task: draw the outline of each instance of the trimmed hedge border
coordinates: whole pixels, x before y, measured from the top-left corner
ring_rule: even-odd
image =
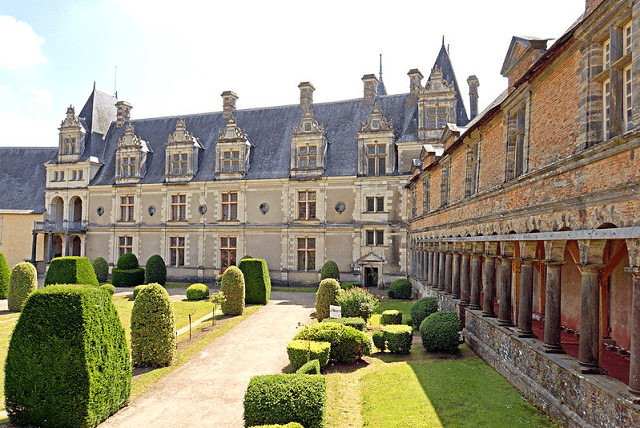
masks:
[[[314,359],[309,361],[299,368],[296,372],[296,374],[321,374],[321,372],[320,363],[318,359]]]
[[[266,305],[269,301],[271,290],[271,284],[268,267],[266,261],[262,259],[246,258],[246,256],[239,261],[238,268],[243,272],[245,283],[245,304],[257,304]]]
[[[364,333],[351,327],[336,323],[318,323],[310,326],[296,334],[293,339],[304,340],[308,339],[327,342],[331,343],[330,359],[339,363],[352,363],[358,360],[363,356],[371,354],[372,343],[370,337]]]
[[[145,282],[145,272],[144,268],[140,268],[130,269],[125,270],[117,268],[112,268],[112,284],[116,287],[135,287],[139,285],[143,285]]]
[[[405,325],[390,325],[383,327],[383,337],[389,350],[394,354],[405,355],[410,352],[412,344],[412,335],[413,331],[412,327]]]
[[[52,259],[46,274],[44,282],[45,286],[56,284],[75,284],[90,285],[98,287],[99,285],[94,269],[88,258],[84,257],[69,256],[67,257],[60,257]]]
[[[309,353],[309,361],[318,359],[321,369],[325,368],[329,360],[331,347],[331,343],[327,342],[310,340],[301,340],[292,340],[287,346],[287,351],[293,371],[296,371],[307,363],[307,353]]]
[[[383,325],[397,325],[402,324],[402,313],[397,310],[387,310],[382,313],[380,323]]]
[[[363,318],[357,317],[349,317],[345,318],[326,318],[322,320],[323,323],[332,322],[341,324],[352,327],[360,331],[364,331],[366,324]]]

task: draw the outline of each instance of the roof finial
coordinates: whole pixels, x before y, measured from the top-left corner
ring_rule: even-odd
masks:
[[[445,42],[445,37],[443,34],[442,39],[442,45],[444,48]]]
[[[380,79],[378,80],[382,81],[382,54],[380,54],[380,66],[379,77]]]
[[[96,89],[96,81],[94,81],[93,84],[93,91],[97,90]]]

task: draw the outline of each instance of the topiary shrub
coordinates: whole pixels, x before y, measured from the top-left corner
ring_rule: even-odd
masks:
[[[374,344],[376,348],[377,348],[382,352],[386,349],[386,345],[384,337],[384,333],[381,331],[377,331],[373,333],[372,339]]]
[[[412,321],[412,325],[419,328],[423,320],[428,316],[438,311],[438,301],[437,297],[426,297],[417,301],[411,306],[410,311]]]
[[[407,300],[411,299],[412,295],[413,289],[411,282],[407,279],[398,279],[393,281],[388,291],[388,296],[392,299],[402,299]]]
[[[209,295],[209,287],[206,285],[201,283],[197,283],[189,286],[186,291],[186,296],[188,300],[201,300],[207,298]]]
[[[98,282],[103,282],[107,281],[109,270],[109,266],[107,261],[103,257],[98,257],[93,261],[92,265],[97,278]]]
[[[437,351],[449,353],[455,353],[458,349],[460,325],[458,314],[454,311],[441,311],[430,315],[422,321],[419,329],[423,345],[428,352],[435,352]]]
[[[55,284],[73,284],[90,285],[98,287],[99,285],[95,272],[88,258],[84,257],[68,256],[70,257],[61,257],[52,259],[48,270],[45,277],[44,286]]]
[[[159,367],[172,365],[177,352],[176,333],[173,306],[166,290],[160,284],[149,284],[140,290],[135,300],[131,314],[131,341],[133,365],[137,367]]]
[[[271,289],[271,284],[268,267],[266,261],[261,259],[244,258],[239,261],[238,268],[243,272],[245,283],[245,303],[250,304],[257,304],[266,305],[269,301]]]
[[[319,360],[321,370],[325,368],[329,360],[331,345],[329,342],[316,341],[310,340],[292,340],[287,346],[287,351],[291,365],[293,370],[296,371],[310,360]]]
[[[163,286],[166,284],[167,272],[166,265],[162,257],[156,254],[150,257],[146,262],[145,267],[146,283],[157,283]]]
[[[306,374],[310,375],[315,374],[321,374],[321,370],[320,363],[318,359],[312,359],[299,368],[296,372],[296,374]]]
[[[285,425],[279,424],[275,424],[263,425],[255,426],[252,428],[303,428],[305,427],[301,424],[296,422],[292,422]],[[313,373],[309,373],[307,374],[311,374]]]
[[[322,322],[327,323],[325,322],[330,322],[339,323],[348,326],[352,327],[360,331],[364,331],[366,323],[363,318],[355,317],[350,317],[346,318],[325,318]]]
[[[247,259],[251,259],[254,258],[250,255],[246,255],[242,257],[241,260]]]
[[[404,325],[390,325],[383,327],[383,337],[389,350],[395,354],[405,355],[410,352],[412,344],[412,327]]]
[[[21,311],[23,305],[29,295],[37,289],[37,272],[35,268],[31,263],[25,262],[21,262],[16,265],[11,273],[9,283],[9,287],[7,295],[8,301],[8,309],[12,311]]]
[[[340,291],[340,284],[336,279],[328,278],[320,282],[316,296],[316,301],[315,305],[316,313],[316,317],[319,322],[330,316],[330,305],[336,305],[336,299]]]
[[[381,325],[391,325],[402,324],[402,313],[397,310],[387,310],[382,313],[380,321]]]
[[[363,284],[360,282],[343,282],[345,283],[341,283],[341,287],[343,290],[347,290],[356,287],[360,287],[361,289]]]
[[[344,290],[336,297],[336,303],[341,306],[343,317],[358,317],[362,318],[366,321],[370,318],[371,314],[379,307],[379,299],[364,288],[355,288],[355,287],[348,290]]]
[[[0,252],[0,299],[6,299],[10,280],[11,270],[3,254]]]
[[[119,258],[117,262],[117,268],[125,270],[139,268],[139,262],[137,256],[133,253],[123,253]]]
[[[137,257],[132,253],[125,253],[118,259],[117,268],[112,268],[112,284],[117,287],[134,287],[145,283],[145,272],[144,268],[139,268]]]
[[[135,300],[141,290],[147,286],[147,284],[142,284],[135,287],[134,286],[133,293],[133,299]]]
[[[359,360],[363,356],[371,354],[371,340],[368,335],[351,327],[336,323],[318,323],[312,325],[297,333],[293,339],[300,340],[309,340],[322,341],[331,343],[330,360],[342,363],[351,363]]]
[[[95,426],[122,407],[129,398],[132,374],[129,350],[116,308],[107,294],[95,287],[83,287],[75,285],[55,285],[33,292],[27,300],[12,335],[8,350],[5,367],[5,401],[7,413],[12,423],[19,426],[82,427]]]
[[[411,317],[410,317],[406,319],[406,325],[411,326],[413,326],[413,322]]]
[[[111,284],[104,284],[100,286],[100,288],[106,291],[112,296],[114,295],[115,291],[115,287]]]
[[[237,315],[242,315],[244,309],[245,295],[245,283],[243,274],[241,270],[234,266],[232,266],[226,269],[222,279],[221,290],[224,294],[225,298],[221,303],[221,308],[224,315],[236,316]]]
[[[338,266],[335,261],[330,260],[325,262],[321,270],[321,280],[328,279],[326,278],[331,278],[336,279],[339,283],[340,279],[340,275]]]
[[[255,376],[251,378],[244,399],[244,418],[246,427],[268,424],[286,424],[292,422],[298,422],[308,428],[325,428],[325,422],[327,391],[326,380],[322,375],[275,374]]]

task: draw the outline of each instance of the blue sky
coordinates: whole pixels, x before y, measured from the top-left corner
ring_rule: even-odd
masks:
[[[309,80],[315,86],[314,103],[362,97],[362,75],[379,71],[379,54],[383,53],[383,78],[389,94],[409,92],[408,70],[418,68],[427,79],[444,38],[468,109],[467,77],[473,73],[480,79],[480,110],[506,88],[506,80],[499,75],[512,35],[557,38],[584,12],[584,0],[538,0],[531,2],[509,0],[391,1],[229,1],[51,0],[3,2],[0,11],[0,146],[56,146],[59,126],[70,104],[79,112],[95,84],[102,92],[113,93],[116,65],[118,98],[133,104],[132,119],[222,110],[221,92],[229,89],[239,94],[238,109],[298,103],[299,97],[298,83]]]

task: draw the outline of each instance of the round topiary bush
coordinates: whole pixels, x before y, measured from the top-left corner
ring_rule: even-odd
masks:
[[[449,353],[455,353],[458,349],[460,325],[458,314],[454,311],[441,311],[430,315],[422,321],[419,329],[423,345],[428,352],[435,352],[437,351]]]
[[[93,261],[92,265],[98,281],[103,282],[107,281],[109,270],[109,266],[107,261],[103,257],[98,257]]]
[[[382,353],[386,348],[386,345],[383,332],[381,331],[375,331],[372,337],[373,343],[377,349],[378,348]]]
[[[339,283],[340,279],[340,275],[338,266],[335,261],[329,260],[323,266],[321,270],[321,280],[328,279],[326,278],[331,278],[336,279]]]
[[[371,340],[367,334],[353,328],[337,323],[318,323],[312,325],[297,333],[293,339],[300,340],[310,340],[327,342],[331,343],[330,360],[342,363],[352,363],[358,360],[363,356],[371,354]]]
[[[230,316],[242,315],[244,309],[245,297],[245,285],[243,273],[240,269],[234,266],[231,266],[225,270],[222,280],[221,289],[226,299],[221,302],[221,308],[224,315],[232,315]]]
[[[165,262],[161,256],[156,254],[150,257],[146,262],[145,267],[146,283],[157,283],[163,286],[166,284],[167,271]]]
[[[404,325],[390,325],[383,327],[383,337],[389,350],[394,354],[405,355],[409,353],[412,345],[412,327]]]
[[[381,325],[389,325],[402,324],[402,313],[397,310],[387,310],[382,313],[380,321]]]
[[[411,316],[412,324],[415,328],[419,328],[423,320],[428,316],[438,311],[438,299],[435,297],[426,297],[419,300],[412,305],[410,311]]]
[[[133,296],[134,301],[142,289],[146,287],[148,285],[146,284],[142,284],[135,287],[134,286],[133,295]]]
[[[112,269],[112,284],[117,287],[134,287],[145,283],[145,269],[139,267],[138,260],[134,253],[124,253],[118,260],[116,268]]]
[[[84,257],[69,256],[54,258],[51,262],[44,281],[44,286],[55,284],[69,284],[92,285],[98,288],[99,284],[95,272],[88,258]]]
[[[7,294],[10,280],[11,270],[3,254],[0,252],[0,299],[4,299],[7,298]]]
[[[29,295],[37,289],[37,273],[35,268],[31,263],[25,262],[21,262],[16,265],[11,273],[8,292],[8,308],[12,311],[21,311],[23,305]]]
[[[130,355],[124,331],[115,307],[108,295],[96,287],[83,287],[76,285],[53,285],[32,293],[27,300],[12,335],[7,354],[5,369],[5,398],[6,410],[13,425],[22,426],[65,427],[94,427],[125,405],[129,397],[132,374]]]
[[[321,322],[324,319],[330,316],[330,305],[336,305],[336,299],[340,291],[340,284],[336,279],[328,278],[320,282],[316,296],[316,304],[315,302],[316,316],[317,320]]]
[[[149,284],[140,290],[135,300],[131,314],[131,336],[132,358],[133,365],[137,367],[159,367],[171,365],[174,360],[177,351],[176,334],[173,306],[166,290],[160,284]]]
[[[114,295],[115,291],[115,287],[111,284],[104,284],[100,286],[100,288],[106,291],[112,296]]]
[[[201,283],[197,283],[189,286],[186,291],[186,296],[188,300],[201,300],[209,296],[209,287],[206,285]]]
[[[139,268],[139,264],[138,259],[136,255],[132,253],[125,253],[119,257],[117,264],[117,268],[126,270]]]
[[[407,279],[398,279],[392,282],[388,291],[388,296],[392,299],[402,299],[407,300],[411,299],[412,295],[413,289],[411,282]]]

